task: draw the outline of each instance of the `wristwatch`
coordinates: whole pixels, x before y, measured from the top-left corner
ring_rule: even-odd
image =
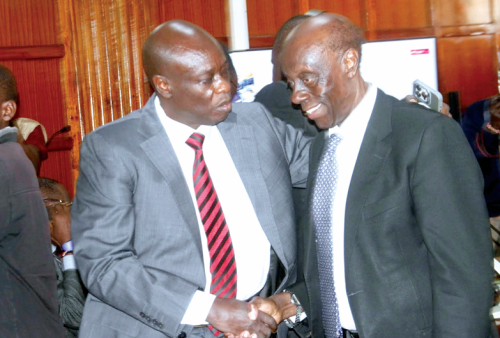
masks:
[[[302,306],[301,306],[300,302],[296,296],[291,292],[286,289],[282,291],[285,292],[290,293],[291,297],[291,303],[295,305],[296,307],[296,312],[295,316],[292,316],[288,318],[284,319],[285,324],[290,328],[292,329],[299,323],[307,317]]]

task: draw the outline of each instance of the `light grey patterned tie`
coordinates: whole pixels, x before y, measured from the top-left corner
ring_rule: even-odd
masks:
[[[337,299],[335,289],[333,273],[332,214],[333,203],[337,187],[338,171],[338,167],[335,155],[336,149],[342,139],[337,134],[332,134],[329,139],[325,147],[325,150],[320,160],[313,199],[313,215],[316,228],[316,235],[318,259],[320,288],[322,302],[323,322],[326,337],[331,338],[341,337],[342,329],[340,324]]]

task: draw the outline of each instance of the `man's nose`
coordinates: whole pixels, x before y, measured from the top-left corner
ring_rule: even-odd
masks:
[[[229,78],[227,78],[223,76],[219,76],[215,86],[215,91],[217,94],[222,93],[229,93],[231,90],[231,84]]]
[[[293,103],[298,105],[305,101],[308,97],[308,95],[306,91],[299,87],[295,87],[293,90],[291,99]]]

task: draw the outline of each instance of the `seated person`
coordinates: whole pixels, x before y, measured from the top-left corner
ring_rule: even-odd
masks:
[[[26,118],[22,118],[14,119],[19,103],[19,97],[16,80],[12,72],[6,67],[0,64],[0,129],[7,127],[17,127],[18,131],[18,143],[22,146],[25,153],[33,164],[38,175],[40,171],[41,162],[48,157],[46,148],[47,136],[45,129],[41,124],[33,120]]]
[[[59,313],[62,318],[66,333],[66,337],[77,337],[83,312],[87,291],[82,282],[74,260],[71,237],[71,198],[66,188],[58,182],[47,178],[39,178],[38,180],[43,199],[49,216],[49,225],[51,237],[53,255],[57,276],[57,294],[59,302]]]

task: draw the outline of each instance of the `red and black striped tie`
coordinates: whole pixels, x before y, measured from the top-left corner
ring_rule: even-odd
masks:
[[[193,175],[194,189],[201,218],[207,238],[210,257],[210,270],[212,277],[210,293],[219,297],[228,298],[235,298],[237,291],[237,274],[235,258],[230,234],[221,205],[219,201],[203,156],[203,152],[202,147],[204,139],[204,135],[197,133],[193,133],[186,142],[191,147],[195,150],[195,158],[193,168]],[[222,333],[209,325],[214,335],[218,336]]]

